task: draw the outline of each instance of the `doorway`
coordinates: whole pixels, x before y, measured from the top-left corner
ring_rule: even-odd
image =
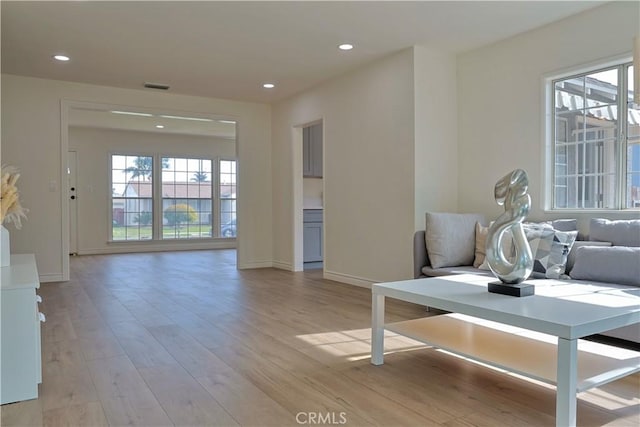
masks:
[[[318,269],[324,269],[325,252],[325,230],[324,221],[325,217],[324,194],[324,127],[322,119],[293,128],[293,137],[294,209],[294,256],[293,265],[295,271]]]

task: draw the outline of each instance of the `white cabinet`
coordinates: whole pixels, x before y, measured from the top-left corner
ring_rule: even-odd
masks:
[[[11,266],[0,268],[1,272],[0,291],[1,308],[0,317],[1,322],[0,373],[0,404],[38,398],[38,384],[42,382],[40,321],[44,321],[44,317],[38,310],[38,298],[36,291],[40,286],[34,254],[27,255],[11,255]]]
[[[303,262],[316,262],[323,261],[323,226],[322,217],[323,211],[318,209],[308,209],[303,211]]]
[[[311,177],[322,178],[323,174],[323,133],[322,124],[315,125],[303,128],[303,177]]]

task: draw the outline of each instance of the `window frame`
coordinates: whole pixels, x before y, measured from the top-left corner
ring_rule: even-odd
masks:
[[[542,178],[541,183],[541,207],[545,213],[578,213],[587,211],[601,213],[616,213],[638,211],[638,208],[626,207],[626,177],[628,116],[627,112],[628,104],[627,89],[628,85],[627,76],[629,68],[632,63],[632,58],[627,55],[622,55],[547,74],[542,77],[541,115],[543,119],[541,123],[543,139],[542,149],[541,174]],[[619,112],[617,125],[619,130],[616,141],[619,145],[620,153],[618,157],[615,172],[615,208],[582,208],[578,207],[566,208],[555,207],[555,176],[556,170],[555,141],[556,143],[555,86],[555,82],[608,70],[618,66],[619,93],[624,96],[618,96],[617,108]]]

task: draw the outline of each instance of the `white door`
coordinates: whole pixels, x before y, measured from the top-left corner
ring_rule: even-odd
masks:
[[[77,151],[68,151],[68,168],[67,173],[68,173],[69,215],[69,249],[70,255],[76,255],[78,251],[77,242]]]

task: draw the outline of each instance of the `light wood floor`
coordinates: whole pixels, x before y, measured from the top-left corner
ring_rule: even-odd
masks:
[[[554,426],[555,389],[472,363],[398,337],[386,339],[388,354],[382,367],[370,365],[370,291],[321,279],[321,271],[293,273],[270,269],[237,271],[233,250],[75,257],[71,259],[72,281],[42,285],[40,292],[44,300],[40,309],[48,316],[43,328],[43,380],[39,399],[2,406],[2,426],[197,425],[291,426],[322,421],[329,424],[399,426]],[[582,425],[640,426],[640,375],[634,375],[578,396],[578,423]],[[391,301],[387,303],[387,318],[392,321],[427,315],[422,307]]]

